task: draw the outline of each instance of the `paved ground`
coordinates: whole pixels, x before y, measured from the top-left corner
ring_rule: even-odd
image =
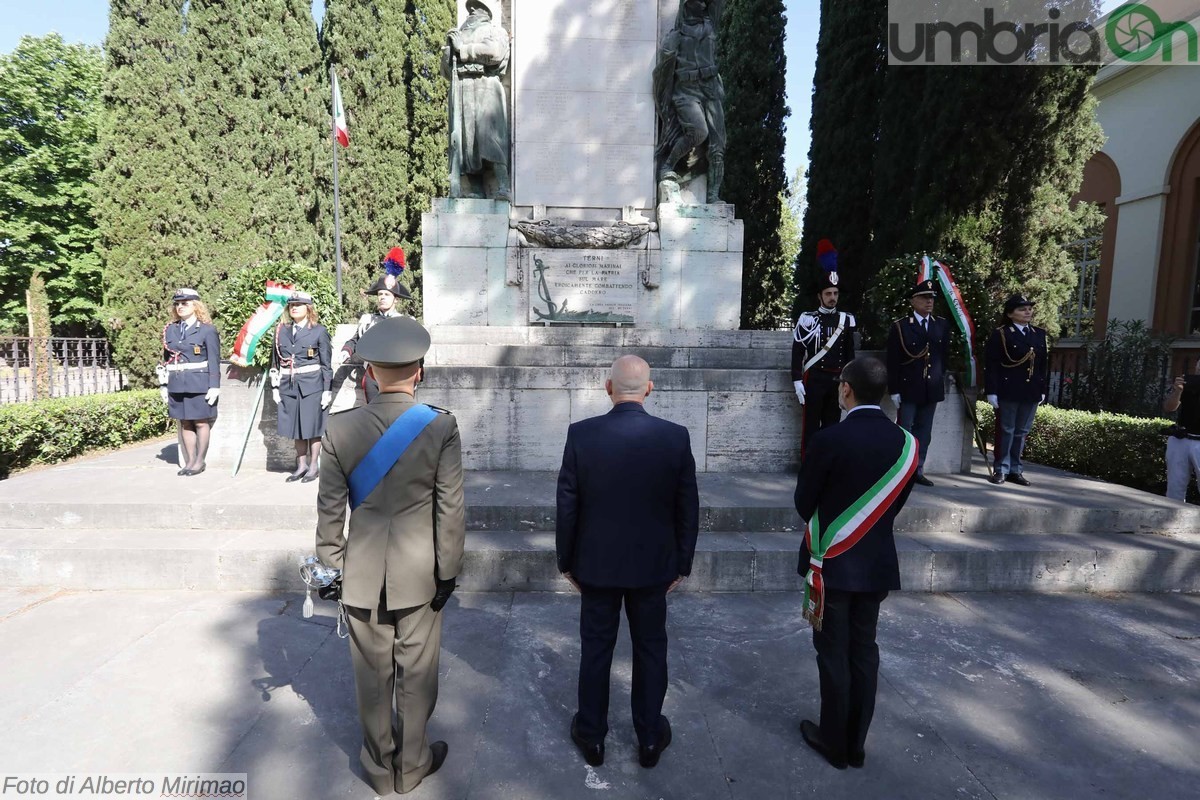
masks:
[[[721,798],[742,799],[820,797],[824,800],[964,798],[1044,799],[1193,797],[1200,777],[1200,595],[1115,596],[1014,594],[896,595],[885,604],[881,626],[882,682],[866,769],[835,772],[803,746],[797,723],[817,710],[817,677],[807,629],[799,619],[797,593],[694,594],[671,597],[671,685],[665,710],[675,727],[675,742],[654,771],[638,768],[628,710],[628,645],[619,649],[607,763],[595,771],[584,766],[565,734],[574,703],[577,599],[564,593],[457,594],[448,608],[442,662],[442,695],[431,729],[452,747],[446,767],[410,796],[425,799]],[[7,727],[0,743],[0,770],[7,772],[247,771],[254,800],[368,798],[373,794],[351,771],[359,747],[346,642],[335,637],[327,603],[314,620],[301,619],[299,596],[222,592],[63,592],[0,590],[0,703]]]

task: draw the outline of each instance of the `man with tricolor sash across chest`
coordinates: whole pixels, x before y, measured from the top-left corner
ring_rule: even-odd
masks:
[[[855,315],[838,310],[839,293],[836,250],[828,239],[818,241],[818,262],[821,268],[821,281],[818,295],[819,305],[817,310],[800,313],[793,332],[791,372],[794,389],[802,410],[801,460],[805,457],[807,445],[816,431],[839,422],[841,414],[837,398],[837,378],[843,366],[854,359],[854,335],[857,330]]]
[[[859,358],[844,366],[837,386],[839,405],[848,412],[843,422],[817,433],[809,444],[794,497],[797,513],[808,525],[801,548],[798,571],[805,580],[802,616],[811,623],[819,673],[821,702],[819,724],[803,719],[800,732],[805,742],[838,769],[864,766],[865,742],[874,711],[879,662],[876,634],[880,605],[890,591],[901,589],[893,523],[911,493],[920,451],[915,438],[888,418],[878,406],[888,388],[886,365],[874,358]]]
[[[349,629],[357,700],[363,735],[360,759],[367,781],[379,795],[408,792],[441,767],[449,750],[446,742],[429,742],[425,730],[437,699],[442,610],[454,590],[462,562],[466,536],[460,437],[455,419],[449,412],[416,402],[415,391],[423,376],[422,361],[431,344],[429,333],[419,322],[405,316],[380,320],[357,341],[357,349],[380,392],[368,405],[329,418],[323,440],[319,481],[316,556],[324,566],[342,574],[322,597],[339,600]],[[348,505],[350,510],[349,534],[342,529]]]

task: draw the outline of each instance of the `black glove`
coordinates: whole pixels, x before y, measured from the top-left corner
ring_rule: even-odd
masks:
[[[436,613],[441,611],[448,601],[456,587],[456,579],[452,578],[445,580],[436,580],[436,592],[434,597],[430,604],[431,609]]]
[[[339,578],[326,587],[322,587],[317,590],[318,596],[323,600],[340,601],[342,592],[342,580]]]

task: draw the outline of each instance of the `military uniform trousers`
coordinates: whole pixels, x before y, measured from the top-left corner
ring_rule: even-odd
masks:
[[[919,446],[919,455],[918,474],[923,474],[929,447],[931,443],[934,418],[938,403],[934,402],[919,404],[906,402],[902,399],[897,414],[897,424],[911,433],[917,439]]]
[[[996,418],[994,458],[995,470],[1003,474],[1021,474],[1023,470],[1022,454],[1026,439],[1035,419],[1038,401],[1008,400],[1000,397]]]
[[[359,717],[363,731],[363,742],[360,758],[367,782],[381,795],[410,792],[425,776],[432,765],[432,755],[425,729],[437,701],[442,614],[433,611],[427,603],[416,607],[388,611],[383,597],[375,610],[346,606]]]
[[[805,395],[805,402],[802,408],[802,435],[801,458],[803,458],[804,449],[819,429],[833,425],[840,421],[842,412],[838,402],[837,382],[840,372],[832,372],[813,368],[806,373],[804,381]]]

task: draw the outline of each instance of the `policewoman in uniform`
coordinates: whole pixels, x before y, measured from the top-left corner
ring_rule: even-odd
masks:
[[[180,288],[174,293],[170,322],[164,327],[162,335],[163,361],[156,369],[163,401],[167,404],[169,417],[177,420],[183,451],[184,466],[178,471],[177,475],[190,476],[205,472],[205,459],[218,410],[217,406],[220,393],[220,346],[218,334],[207,309],[196,290],[189,288]]]
[[[838,404],[837,381],[843,367],[854,359],[854,335],[857,329],[855,315],[837,310],[839,295],[837,265],[837,251],[828,239],[818,241],[818,263],[822,267],[817,310],[800,313],[793,332],[791,372],[795,392],[802,409],[801,459],[815,431],[837,423],[842,416]]]
[[[328,408],[332,401],[331,340],[326,326],[318,324],[318,314],[310,294],[295,290],[288,299],[287,308],[290,322],[282,322],[276,327],[270,373],[273,397],[277,405],[277,430],[280,435],[293,439],[296,453],[296,470],[285,480],[309,482],[316,480],[319,474],[320,441],[324,431]]]
[[[910,293],[912,313],[895,321],[889,330],[887,348],[888,391],[897,410],[897,424],[914,435],[920,446],[919,464],[915,482],[925,486],[932,486],[933,482],[924,475],[924,466],[931,441],[934,417],[938,403],[945,399],[945,367],[948,356],[950,328],[947,320],[935,317],[932,313],[937,292],[931,279],[916,283]]]
[[[324,565],[342,570],[340,599],[347,613],[358,708],[364,738],[360,758],[366,780],[377,793],[408,792],[441,767],[449,750],[445,741],[429,743],[425,730],[437,698],[442,610],[454,589],[463,558],[465,523],[460,437],[455,419],[449,412],[418,403],[414,395],[423,375],[422,360],[430,345],[430,334],[414,319],[403,317],[379,321],[357,342],[357,350],[379,387],[379,394],[367,405],[331,417],[324,436],[318,497],[317,556]],[[348,505],[350,512],[348,536],[342,530]]]
[[[381,320],[396,317],[414,318],[399,311],[396,307],[397,299],[412,299],[411,292],[398,280],[406,265],[404,251],[398,247],[393,247],[380,265],[384,272],[363,294],[376,296],[377,311],[360,317],[356,331],[337,353],[335,367],[347,362],[361,366],[365,361],[357,351],[358,343],[363,335]],[[367,403],[371,402],[378,393],[377,383],[364,372],[362,386]]]
[[[1049,383],[1047,331],[1031,324],[1034,303],[1021,294],[1014,294],[1006,301],[1001,325],[994,330],[987,341],[985,353],[985,384],[987,399],[996,411],[994,469],[988,480],[995,484],[1009,482],[1028,487],[1030,483],[1023,475],[1022,454],[1026,438],[1034,422],[1037,406],[1046,399]]]

